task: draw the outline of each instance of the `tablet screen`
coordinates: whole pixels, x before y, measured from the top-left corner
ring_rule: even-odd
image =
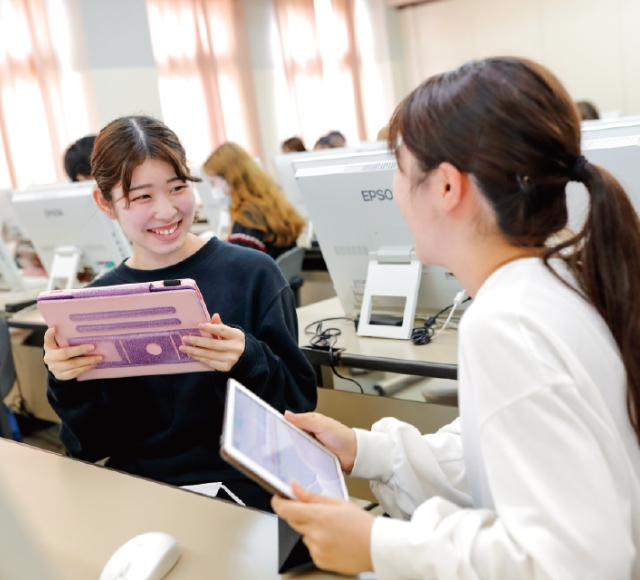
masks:
[[[278,479],[288,485],[295,480],[305,488],[320,494],[343,498],[340,472],[332,455],[300,434],[286,422],[265,408],[240,389],[236,387],[233,426],[233,446]]]

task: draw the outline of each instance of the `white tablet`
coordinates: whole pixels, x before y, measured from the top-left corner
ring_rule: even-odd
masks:
[[[233,379],[228,379],[227,394],[221,446],[221,455],[223,459],[274,494],[295,499],[290,484],[294,480],[307,489],[320,494],[347,499],[348,495],[342,471],[337,457],[316,440],[287,421],[283,415]]]

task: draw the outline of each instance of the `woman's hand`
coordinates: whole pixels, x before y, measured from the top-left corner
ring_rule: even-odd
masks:
[[[58,346],[55,339],[56,329],[52,327],[45,332],[44,339],[44,361],[50,371],[57,380],[64,381],[76,378],[80,375],[92,369],[104,359],[101,355],[89,356],[85,356],[96,349],[94,344],[85,344],[77,346],[61,347]]]
[[[286,410],[285,416],[288,421],[297,427],[311,434],[339,458],[342,470],[349,473],[353,468],[357,451],[357,444],[355,432],[350,428],[335,420],[315,412],[296,414]]]
[[[203,323],[199,325],[199,330],[213,335],[209,337],[188,335],[182,337],[183,345],[179,346],[180,351],[197,361],[204,363],[219,371],[230,371],[244,353],[245,347],[245,335],[241,330],[222,324],[220,316],[216,312],[211,319],[211,323]]]
[[[314,563],[321,569],[348,575],[353,575],[373,569],[370,553],[370,540],[374,517],[369,513],[342,499],[319,495],[311,492],[294,482],[292,488],[295,495],[300,501],[294,501],[275,496],[272,499],[272,507],[277,515],[287,521],[289,525],[303,536],[303,541],[308,548]]]

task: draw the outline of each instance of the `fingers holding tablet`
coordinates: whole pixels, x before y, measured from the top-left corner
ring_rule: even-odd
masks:
[[[211,323],[198,325],[200,330],[212,336],[201,336],[189,335],[183,337],[183,344],[179,350],[197,361],[207,364],[216,370],[229,371],[237,362],[245,351],[245,336],[242,330],[222,324],[219,314],[213,314]]]
[[[338,457],[342,470],[348,473],[353,469],[357,450],[357,442],[355,432],[350,428],[335,420],[316,412],[296,414],[285,410],[285,417],[290,423],[311,434]]]
[[[315,494],[293,482],[291,487],[298,501],[294,501],[275,496],[272,499],[272,507],[277,515],[288,522],[290,526],[301,534],[315,564],[322,569],[350,575],[372,570],[372,564],[370,556],[370,540],[374,517],[369,513],[342,499]]]
[[[57,380],[63,381],[73,379],[92,369],[103,360],[102,355],[90,356],[90,353],[95,350],[94,344],[85,344],[77,346],[63,347],[59,347],[55,339],[56,329],[52,327],[46,331],[44,338],[44,361],[50,371]]]

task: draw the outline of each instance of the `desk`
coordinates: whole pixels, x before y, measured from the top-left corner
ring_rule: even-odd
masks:
[[[342,333],[335,347],[346,349],[334,357],[334,366],[386,371],[404,374],[455,380],[457,376],[457,333],[446,331],[432,344],[417,346],[408,340],[401,340],[361,337],[357,335],[353,322],[346,320],[337,320],[324,323],[324,328],[333,327],[340,329]],[[299,325],[299,344],[308,360],[315,366],[330,367],[331,357],[328,351],[312,349],[309,345],[310,336],[305,333],[305,327],[312,322],[326,318],[344,316],[344,312],[337,297],[326,300],[297,309]],[[331,387],[325,382],[331,375],[325,372],[318,376],[322,378],[322,386]]]
[[[268,580],[282,577],[277,572],[277,520],[274,516],[111,470],[5,440],[0,439],[0,483],[7,502],[54,570],[65,580],[84,580],[98,577],[106,561],[118,547],[135,535],[149,531],[164,531],[174,536],[181,546],[182,556],[165,580],[234,579]],[[329,580],[337,576],[316,571],[295,576],[302,579]],[[0,544],[0,556],[6,565],[8,559],[21,557],[18,552],[6,553]]]

